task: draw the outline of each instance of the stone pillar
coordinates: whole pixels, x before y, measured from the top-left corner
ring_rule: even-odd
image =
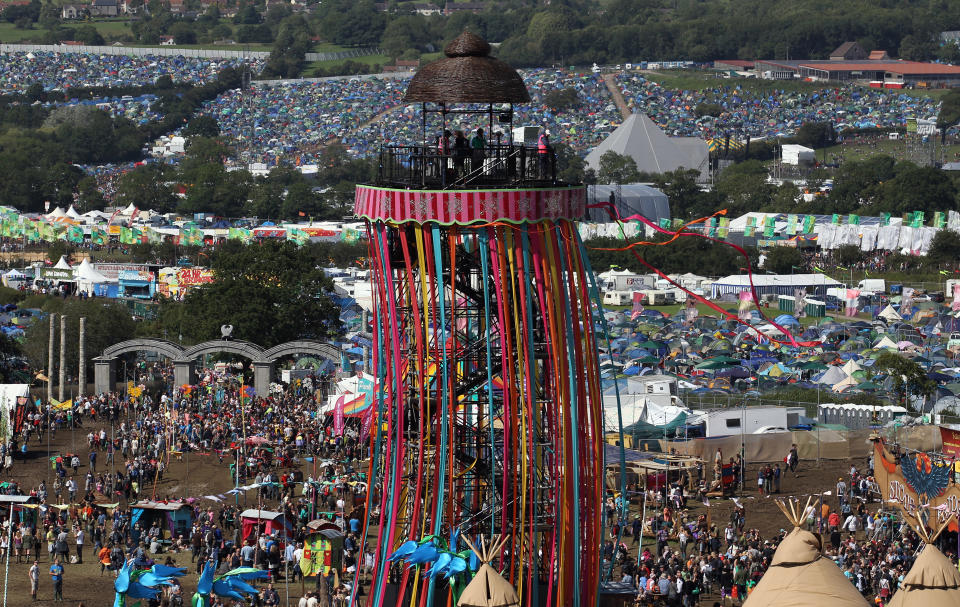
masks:
[[[116,358],[94,358],[95,384],[95,393],[99,395],[115,391],[116,377]]]
[[[252,364],[254,372],[254,386],[257,396],[262,397],[268,396],[270,392],[270,384],[272,379],[274,367],[273,362],[267,361],[253,361]]]
[[[362,369],[365,373],[370,374],[371,372],[370,347],[364,345],[363,350],[363,354]]]
[[[66,316],[61,316],[60,321],[60,364],[59,371],[58,394],[58,400],[62,402],[66,397],[66,322]]]
[[[49,335],[47,367],[47,401],[49,402],[52,398],[52,384],[54,377],[54,371],[55,367],[54,356],[55,332],[55,321],[57,314],[51,312],[49,319]]]
[[[174,361],[174,388],[177,389],[181,386],[186,385],[191,385],[195,383],[194,364],[192,360],[188,361]]]
[[[79,353],[78,376],[78,389],[77,396],[80,397],[84,396],[86,384],[86,359],[85,336],[85,317],[79,318]]]

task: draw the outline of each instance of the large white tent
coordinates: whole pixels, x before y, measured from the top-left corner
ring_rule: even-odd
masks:
[[[700,170],[701,176],[706,176],[708,172],[709,149],[705,140],[689,137],[669,138],[646,114],[632,114],[612,133],[586,156],[586,165],[599,172],[601,158],[606,152],[611,151],[633,158],[639,171],[645,173],[664,173],[683,168]]]

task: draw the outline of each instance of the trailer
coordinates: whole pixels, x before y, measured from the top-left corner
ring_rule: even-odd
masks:
[[[726,408],[707,411],[704,417],[705,433],[706,438],[744,434],[769,433],[774,429],[781,429],[784,433],[789,429],[788,407],[761,407]]]

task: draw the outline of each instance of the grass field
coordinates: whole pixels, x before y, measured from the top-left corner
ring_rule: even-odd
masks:
[[[835,156],[847,160],[860,161],[872,156],[881,154],[888,155],[898,160],[919,160],[920,150],[908,150],[906,143],[902,140],[882,140],[860,143],[850,141],[827,148],[817,150],[816,154],[818,159],[826,158],[828,162]],[[960,145],[947,145],[943,152],[944,159],[948,162],[955,160],[960,152]],[[934,152],[935,160],[939,161],[941,156],[940,146],[938,142]],[[929,152],[924,152],[929,158]]]
[[[343,65],[347,60],[337,60],[333,61],[324,61],[307,63],[303,73],[303,77],[314,77],[318,75],[318,69],[328,70]],[[367,65],[378,65],[382,66],[390,63],[391,59],[385,55],[371,55],[369,56],[351,58],[350,61]]]
[[[689,90],[703,90],[721,87],[734,87],[739,86],[744,89],[755,92],[762,92],[778,90],[784,90],[794,92],[811,92],[829,87],[824,83],[813,83],[798,81],[767,80],[755,78],[726,78],[718,77],[718,72],[698,70],[671,70],[667,71],[642,72],[645,77],[667,88]]]

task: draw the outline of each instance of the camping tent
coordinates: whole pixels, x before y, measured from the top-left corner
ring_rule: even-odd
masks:
[[[669,138],[646,114],[632,114],[612,133],[586,156],[587,166],[599,172],[600,160],[604,153],[611,151],[633,158],[636,162],[638,170],[643,173],[663,173],[673,171],[680,168],[697,169],[703,177],[707,175],[709,153],[706,141],[696,138]]]
[[[744,607],[764,607],[772,605],[779,607],[868,607],[868,603],[834,563],[822,555],[822,540],[820,536],[796,527],[780,544],[773,557],[771,565],[744,603]],[[791,522],[798,523],[803,516],[804,512],[798,512]]]
[[[932,544],[953,517],[941,525],[940,531],[934,532],[924,525],[916,529],[927,544],[901,583],[900,588],[889,603],[889,607],[902,607],[920,605],[927,607],[944,607],[960,605],[960,573],[955,565]]]
[[[879,317],[884,319],[890,322],[903,320],[902,316],[889,304],[878,314]]]
[[[891,349],[896,350],[898,349],[897,344],[885,335],[873,346],[876,349]]]
[[[258,534],[276,534],[282,539],[287,539],[293,536],[293,527],[283,513],[268,510],[248,509],[241,513],[242,537],[243,541],[256,538]]]

